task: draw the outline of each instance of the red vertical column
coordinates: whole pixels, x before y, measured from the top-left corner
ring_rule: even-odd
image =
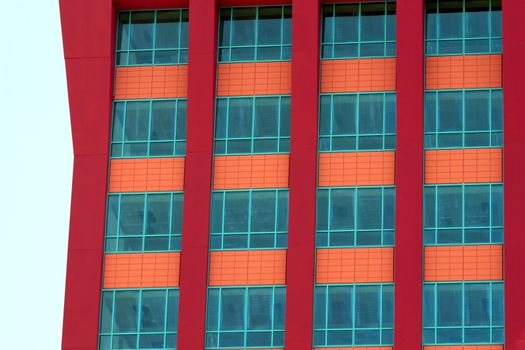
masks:
[[[97,349],[98,340],[101,284],[102,271],[109,148],[109,142],[112,96],[112,87],[114,16],[115,12],[111,1],[105,0],[82,1],[78,0],[61,0],[60,8],[68,88],[74,152],[74,166],[65,298],[62,345],[62,349]]]
[[[525,240],[523,218],[524,213],[525,185],[523,178],[525,171],[524,157],[525,153],[525,121],[523,109],[523,97],[525,93],[525,72],[523,68],[523,59],[525,55],[525,30],[523,26],[523,15],[525,11],[525,2],[514,0],[504,0],[503,5],[503,73],[504,117],[504,204],[505,216],[504,220],[505,236],[504,257],[505,307],[505,350],[520,350],[525,349],[525,299],[523,295],[525,288],[525,275],[523,271],[525,264]]]
[[[185,173],[182,246],[181,257],[178,350],[192,350],[204,348],[206,310],[210,204],[212,172],[214,117],[215,108],[217,25],[217,0],[190,0],[188,98],[187,123],[187,143]]]
[[[303,350],[312,348],[314,273],[315,251],[315,226],[316,204],[318,118],[319,80],[320,0],[293,0],[293,25],[292,34],[293,38],[292,57],[292,104],[290,174],[289,223],[287,266],[287,294],[285,348],[289,350]]]
[[[396,164],[396,224],[395,267],[395,305],[394,350],[420,349],[422,345],[422,234],[423,148],[424,74],[424,0],[406,0],[396,2],[397,24],[397,141]]]

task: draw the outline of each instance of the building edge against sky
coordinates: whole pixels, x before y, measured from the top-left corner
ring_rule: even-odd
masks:
[[[264,0],[60,0],[75,159],[62,349],[174,348],[185,349],[254,348],[308,349],[362,347],[392,349],[502,349],[503,337],[495,306],[504,299],[504,348],[512,350],[525,349],[523,248],[525,241],[520,231],[522,200],[525,196],[521,107],[525,34],[520,22],[525,4],[516,0],[502,0],[502,35],[490,30],[478,38],[463,24],[458,27],[461,35],[445,34],[438,21],[425,25],[425,13],[460,13],[461,24],[465,22],[465,1],[431,1],[363,2],[303,0],[288,2]],[[356,40],[345,36],[353,27],[348,23],[342,38],[326,29],[333,13],[350,9],[358,20]],[[236,16],[254,18],[253,39],[239,43],[233,28],[228,39],[223,35]],[[487,103],[487,126],[472,125],[470,102]],[[439,308],[428,308],[430,298],[438,306],[441,299],[457,302],[462,313],[456,321],[452,311],[438,316]],[[366,11],[384,17],[384,34],[367,32]],[[135,24],[149,26],[154,37],[128,35],[124,44],[122,27]],[[280,40],[265,36],[264,17],[279,22]],[[346,110],[354,105],[353,126],[342,126],[337,107]],[[393,9],[386,4],[395,4],[396,42],[387,36]],[[239,14],[223,8],[278,5],[267,11],[262,7]],[[476,301],[485,312],[464,315],[468,304]],[[244,314],[241,320],[228,320],[220,311],[229,306],[233,315]],[[446,212],[442,202],[461,207],[461,216]],[[190,9],[135,15],[131,10]],[[501,91],[503,95],[503,143],[499,124]],[[389,106],[394,106],[395,130],[389,129]],[[275,125],[264,124],[258,115],[275,117]],[[379,125],[366,118],[378,111]],[[475,202],[484,202],[481,217]],[[458,120],[439,119],[456,113]],[[176,32],[180,36],[175,44],[170,34]],[[334,304],[349,314],[334,312]],[[368,215],[375,209],[381,219]],[[319,309],[329,316],[322,320]]]

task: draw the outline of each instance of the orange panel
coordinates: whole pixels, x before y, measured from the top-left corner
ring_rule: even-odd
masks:
[[[259,188],[284,188],[288,187],[289,166],[289,155],[248,155],[246,156],[219,156],[215,157],[214,168],[214,189],[236,189]]]
[[[444,346],[424,346],[424,350],[503,350],[505,346],[501,345],[457,345],[455,346],[448,345]]]
[[[178,287],[179,281],[180,253],[176,252],[168,253],[107,254],[105,256],[103,288],[142,288],[165,287]]]
[[[376,59],[361,59],[339,60],[323,60],[321,63],[321,93],[349,92],[395,91],[396,87],[396,64],[394,58],[380,58]]]
[[[425,151],[425,184],[431,184],[473,183],[482,182],[502,182],[502,148],[490,148],[488,149],[465,149],[443,150],[433,150]]]
[[[424,260],[425,272],[425,281],[461,281],[465,280],[469,281],[482,280],[503,280],[503,249],[502,245],[480,245],[478,246],[437,246],[425,247],[425,256]]]
[[[355,186],[378,185],[390,185],[394,184],[394,178],[395,152],[352,152],[330,153],[320,153],[319,160],[319,178],[318,182],[320,187],[336,186]]]
[[[185,157],[180,157],[176,158],[146,158],[112,159],[110,164],[109,192],[144,192],[167,191],[178,191],[183,190],[184,178],[184,169]]]
[[[327,248],[325,249],[317,249],[316,270],[316,283],[321,284],[360,283],[383,282],[393,282],[393,248]]]
[[[116,69],[115,96],[115,100],[134,99],[171,98],[183,98],[187,97],[187,87],[188,65],[176,65],[174,66],[156,66],[134,67],[121,67]]]
[[[261,62],[259,63],[231,63],[218,65],[218,79],[217,96],[250,96],[252,95],[291,94],[291,62]]]
[[[245,250],[243,251],[211,251],[210,259],[209,286],[215,286],[255,285],[265,285],[286,284],[286,250]]]
[[[498,88],[502,86],[502,55],[469,55],[467,56],[438,56],[426,58],[426,89],[451,89],[474,88]]]

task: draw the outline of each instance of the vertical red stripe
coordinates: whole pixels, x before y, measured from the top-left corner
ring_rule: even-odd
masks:
[[[290,350],[312,349],[314,263],[315,257],[315,233],[317,154],[319,78],[320,0],[297,0],[293,3],[292,94],[292,116],[291,139],[290,174],[289,230],[287,264],[287,295],[285,349]]]
[[[406,0],[396,2],[397,24],[397,142],[396,165],[396,235],[395,258],[395,304],[394,345],[395,350],[420,349],[422,344],[422,201],[423,179],[423,136],[424,60],[424,0]]]
[[[520,350],[525,349],[525,299],[523,295],[525,288],[525,275],[523,271],[525,264],[525,255],[523,251],[525,240],[523,218],[524,212],[523,203],[525,199],[525,183],[523,179],[525,172],[524,156],[525,152],[525,122],[523,110],[523,104],[525,73],[523,69],[523,59],[525,55],[525,30],[523,26],[523,15],[525,11],[525,2],[516,0],[504,0],[503,5],[503,66],[504,122],[504,204],[505,216],[504,223],[505,233],[504,266],[505,288],[505,330],[506,350]]]
[[[214,117],[215,105],[217,28],[217,0],[190,0],[188,98],[187,123],[187,145],[185,171],[185,184],[180,283],[180,300],[178,346],[178,350],[192,350],[204,348],[207,285],[209,227],[212,169]]]
[[[107,187],[109,136],[111,115],[113,54],[114,12],[111,1],[103,0],[82,1],[78,0],[63,1],[60,4],[61,17],[74,151],[74,166],[67,269],[62,342],[62,349],[97,349],[98,339],[102,265]]]

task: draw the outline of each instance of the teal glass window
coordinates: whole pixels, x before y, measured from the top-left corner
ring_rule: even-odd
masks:
[[[425,283],[423,289],[423,344],[428,345],[480,344],[502,344],[504,340],[504,283],[499,281],[495,282],[438,283]]]
[[[394,246],[395,187],[353,187],[349,188],[339,187],[337,188],[319,188],[317,198],[317,235],[316,244],[317,248],[328,247],[354,247],[377,246]]]
[[[503,242],[503,184],[477,184],[475,185],[447,185],[425,186],[424,191],[424,244],[429,245],[485,244],[499,244]]]
[[[105,249],[106,253],[127,252],[166,251],[181,251],[183,193],[123,193],[108,195],[106,227],[106,242]]]
[[[502,53],[502,46],[501,0],[426,0],[426,55],[456,55],[469,54]]]
[[[470,90],[426,91],[425,96],[425,149],[446,148],[468,148],[491,147],[501,147],[503,143],[503,106],[501,89],[478,89]]]
[[[262,286],[260,287],[236,287],[208,288],[206,332],[206,349],[247,348],[260,348],[283,347],[284,343],[285,299],[285,286]]]
[[[123,11],[119,13],[118,20],[116,51],[116,66],[151,65],[157,65],[180,64],[187,63],[188,59],[188,10],[180,9],[172,10],[146,11]]]
[[[290,96],[266,96],[264,97],[241,97],[217,98],[215,136],[215,155],[238,154],[288,153],[290,149]]]
[[[210,249],[214,250],[223,249],[264,249],[287,248],[288,214],[288,189],[283,189],[228,191],[213,191],[212,196],[212,201]]]
[[[155,349],[176,349],[178,321],[179,289],[122,289],[120,290],[102,290],[102,306],[100,322],[100,335],[99,350],[106,350]]]
[[[322,34],[321,55],[322,59],[333,59],[367,57],[394,57],[396,50],[396,25],[395,2],[390,2],[337,4],[322,5]]]
[[[314,346],[319,347],[372,346],[393,345],[394,294],[393,284],[367,284],[365,285],[319,285],[315,286],[314,307]]]
[[[291,59],[291,21],[292,11],[291,6],[265,6],[263,7],[241,7],[225,8],[220,10],[219,37],[219,62],[276,61]]]
[[[115,102],[114,109],[111,143],[111,158],[163,157],[184,156],[186,145],[186,113],[187,105],[186,100],[144,100],[142,101],[123,101]]]
[[[396,93],[354,93],[352,94],[340,94],[320,95],[319,143],[320,152],[348,151],[395,150],[396,116]]]

